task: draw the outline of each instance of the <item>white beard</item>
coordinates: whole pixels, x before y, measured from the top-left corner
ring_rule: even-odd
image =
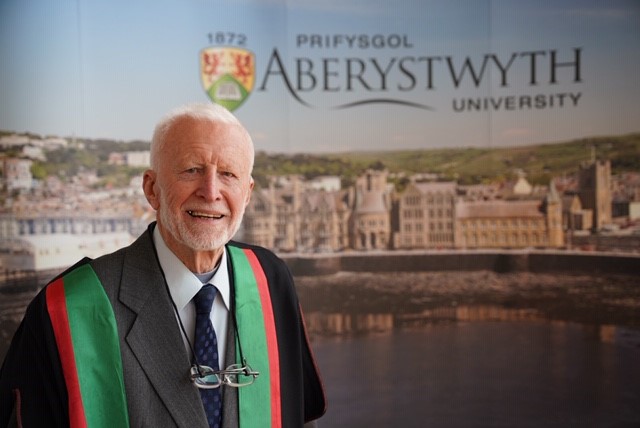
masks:
[[[240,227],[244,212],[244,207],[231,225],[222,230],[218,227],[201,230],[190,229],[184,222],[176,221],[176,217],[171,215],[168,209],[163,208],[166,204],[161,204],[158,213],[161,224],[165,227],[175,240],[195,251],[212,251],[221,248],[230,241]]]

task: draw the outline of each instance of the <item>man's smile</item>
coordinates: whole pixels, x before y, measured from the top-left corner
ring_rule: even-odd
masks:
[[[224,215],[220,214],[212,214],[201,212],[189,210],[187,212],[190,216],[200,218],[220,219],[224,217]]]

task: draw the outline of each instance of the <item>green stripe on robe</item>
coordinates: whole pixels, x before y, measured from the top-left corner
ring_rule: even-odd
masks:
[[[249,365],[261,374],[252,385],[239,388],[239,405],[240,427],[245,428],[259,427],[266,428],[271,426],[271,391],[269,365],[269,358],[262,305],[256,279],[249,261],[241,248],[228,246],[234,273],[235,310],[238,327],[238,334],[242,349],[243,355]],[[240,355],[236,352],[238,360]],[[239,365],[244,362],[238,361]]]
[[[63,277],[68,316],[80,388],[88,427],[128,427],[129,423],[125,389],[117,328],[112,307],[100,282],[90,265],[86,264]]]

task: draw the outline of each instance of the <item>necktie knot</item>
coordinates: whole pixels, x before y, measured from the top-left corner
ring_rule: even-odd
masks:
[[[193,299],[196,309],[196,313],[206,315],[210,314],[213,303],[217,294],[217,290],[214,286],[210,284],[206,284],[201,288]]]

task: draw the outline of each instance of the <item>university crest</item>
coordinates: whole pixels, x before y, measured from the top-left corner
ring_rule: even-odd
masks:
[[[231,111],[237,109],[246,99],[253,89],[255,78],[255,57],[253,53],[245,49],[233,47],[211,47],[203,49],[200,53],[200,64],[201,80],[204,88],[211,100],[218,104],[222,105]]]

